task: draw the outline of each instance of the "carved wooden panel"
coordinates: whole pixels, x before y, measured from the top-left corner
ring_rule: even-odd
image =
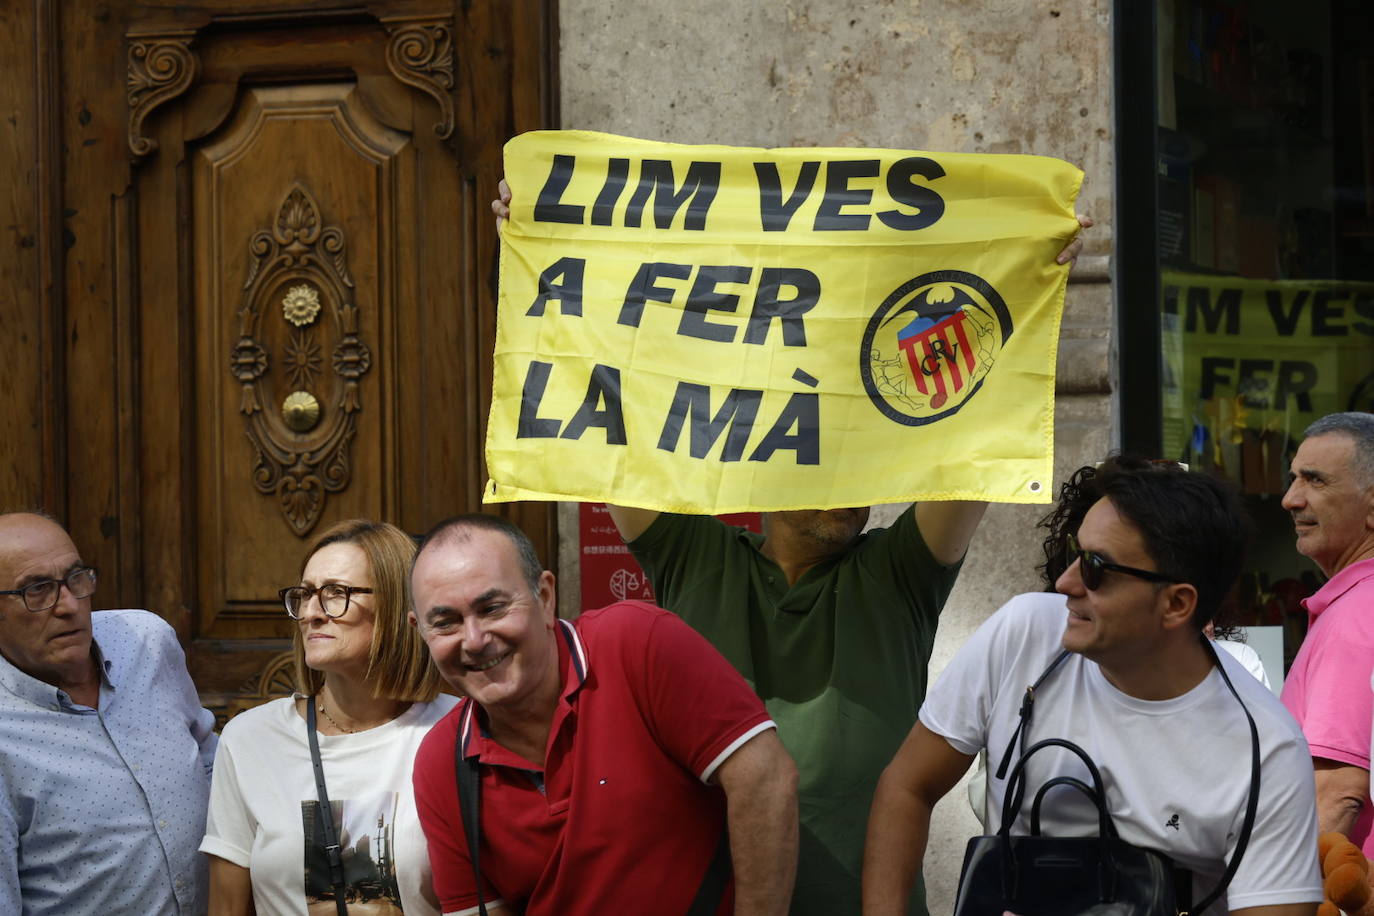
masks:
[[[274,593],[297,578],[305,537],[320,525],[353,516],[393,517],[401,482],[388,446],[395,438],[387,425],[396,405],[395,266],[406,263],[387,218],[419,201],[418,188],[398,201],[416,151],[407,136],[376,121],[350,81],[245,87],[227,124],[195,147],[192,158],[196,290],[197,390],[204,393],[199,434],[200,512],[212,522],[204,527],[201,566],[210,576],[201,593],[220,608],[205,634],[230,635],[221,624],[237,619],[279,624],[282,613]],[[307,425],[300,409],[293,420],[287,401],[294,395],[310,395],[319,414]],[[263,556],[263,542],[275,545],[271,556]]]
[[[14,6],[0,41],[13,65],[0,95],[20,128],[2,135],[14,259],[0,263],[11,296],[0,305],[13,338],[0,502],[54,509],[102,576],[97,606],[147,606],[177,626],[199,687],[223,711],[244,691],[266,697],[262,677],[291,631],[275,591],[296,579],[305,542],[345,515],[380,516],[416,533],[450,513],[480,509],[483,428],[489,394],[497,241],[486,204],[500,174],[500,144],[514,132],[554,124],[553,0],[471,4],[457,0],[369,0],[348,6],[319,0],[186,0],[171,5],[118,0],[34,0]],[[553,556],[551,506],[502,506]]]
[[[249,678],[232,691],[203,695],[202,700],[216,716],[216,730],[220,729],[237,714],[277,698],[291,696],[295,693],[294,654],[290,650],[268,658],[260,673]]]
[[[339,227],[325,224],[311,193],[298,182],[285,195],[271,228],[254,233],[238,325],[239,338],[230,350],[229,372],[241,385],[240,409],[253,454],[253,482],[260,493],[274,497],[286,522],[299,537],[309,535],[321,515],[326,494],[346,490],[351,476],[350,451],[360,409],[359,381],[371,367],[370,349],[358,336],[358,308],[353,299],[353,282],[347,271],[347,239]],[[270,371],[269,351],[275,353],[277,372]],[[324,366],[326,352],[330,353],[328,371]]]
[[[129,42],[127,80],[127,98],[129,110],[128,129],[129,148],[135,157],[142,158],[157,149],[157,142],[143,134],[143,124],[152,111],[160,105],[182,94],[194,81],[199,68],[199,60],[190,48],[193,30],[174,30],[169,32],[131,33]]]
[[[387,65],[397,79],[430,95],[439,106],[441,117],[434,125],[434,133],[444,140],[452,135],[454,127],[454,111],[452,97],[454,85],[454,58],[451,21],[443,19],[418,19],[397,18],[385,20],[390,36],[387,48]]]

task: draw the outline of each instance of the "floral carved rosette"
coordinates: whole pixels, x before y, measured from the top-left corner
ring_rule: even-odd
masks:
[[[289,289],[282,302],[284,318],[295,327],[302,328],[312,325],[319,313],[321,305],[318,292],[308,284],[299,284]]]
[[[371,352],[359,337],[353,281],[347,269],[345,236],[340,228],[325,225],[314,197],[298,182],[288,190],[269,226],[251,236],[248,271],[238,315],[238,338],[230,353],[229,369],[241,388],[240,410],[253,455],[252,479],[259,492],[275,498],[285,521],[300,538],[309,534],[321,516],[327,494],[345,490],[351,477],[350,450],[362,404],[359,381],[371,368]],[[331,353],[327,369],[324,354]],[[278,411],[264,405],[282,405]]]

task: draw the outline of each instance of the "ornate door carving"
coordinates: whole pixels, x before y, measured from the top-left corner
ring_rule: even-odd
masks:
[[[339,519],[359,515],[388,519],[417,534],[454,512],[479,511],[494,318],[495,235],[486,206],[500,174],[500,145],[514,132],[553,124],[552,0],[473,4],[456,0],[380,0],[346,8],[310,0],[199,0],[151,6],[127,0],[37,0],[18,15],[37,32],[37,72],[56,79],[38,141],[43,200],[61,201],[60,244],[49,246],[57,276],[45,301],[53,330],[40,363],[58,427],[44,430],[43,452],[60,462],[59,482],[27,498],[63,512],[82,551],[103,573],[99,606],[145,606],[170,619],[184,638],[198,686],[221,715],[242,705],[234,696],[283,689],[279,659],[291,627],[274,594],[296,580],[308,538]],[[503,508],[533,535],[552,563],[554,525],[549,505]]]
[[[344,233],[336,226],[325,226],[317,205],[306,187],[296,182],[285,196],[270,228],[254,233],[239,317],[239,338],[230,351],[229,371],[243,386],[239,407],[253,454],[252,480],[259,493],[274,497],[284,519],[298,536],[310,535],[324,508],[325,494],[345,491],[351,478],[350,451],[360,409],[359,381],[372,365],[370,351],[358,334],[358,308],[353,299]],[[271,373],[273,359],[280,368]]]
[[[216,522],[205,531],[199,567],[211,577],[201,591],[220,605],[210,631],[226,634],[280,625],[275,591],[298,576],[301,553],[315,529],[351,515],[394,519],[403,483],[394,456],[400,444],[395,418],[419,392],[400,391],[397,370],[407,351],[398,335],[407,288],[423,272],[443,269],[400,249],[396,221],[412,215],[423,199],[416,170],[417,144],[440,145],[426,117],[415,132],[392,128],[374,117],[356,80],[239,86],[226,121],[190,149],[197,314],[197,390],[204,393],[198,436],[201,458],[200,504]],[[288,532],[275,555],[264,557],[259,544],[274,532]],[[390,44],[378,29],[378,50]]]

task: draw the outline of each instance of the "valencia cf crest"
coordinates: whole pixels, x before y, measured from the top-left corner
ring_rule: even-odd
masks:
[[[868,396],[881,413],[899,423],[912,426],[926,425],[952,415],[977,393],[1013,331],[1010,313],[1000,295],[984,279],[965,271],[945,270],[930,272],[906,282],[887,297],[868,323],[860,353],[860,371]]]

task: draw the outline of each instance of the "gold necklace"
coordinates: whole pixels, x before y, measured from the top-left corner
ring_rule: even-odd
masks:
[[[335,728],[344,733],[351,734],[358,733],[355,729],[346,728],[341,725],[329,714],[321,701],[317,699],[317,706],[318,710]]]

